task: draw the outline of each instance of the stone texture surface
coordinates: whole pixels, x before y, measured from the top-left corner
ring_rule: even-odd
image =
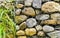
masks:
[[[40,24],[50,24],[55,25],[57,22],[57,20],[45,20],[40,22],[42,23]]]
[[[54,31],[54,28],[48,25],[44,25],[46,26],[43,26],[43,31],[45,32],[49,32]]]
[[[41,6],[42,0],[34,0],[33,3],[33,7],[36,8],[41,8]]]
[[[14,13],[15,11],[15,16],[14,20],[15,18],[16,28],[16,37],[19,38],[60,38],[60,30],[59,32],[60,28],[60,25],[59,27],[60,23],[60,6],[59,2],[60,0],[53,0],[55,1],[47,0],[16,0],[15,9]],[[14,8],[14,6],[9,3],[5,6],[5,7],[9,9],[12,8]],[[1,2],[0,3],[0,6],[3,6],[6,5]],[[58,2],[53,2],[56,1]],[[2,3],[2,4],[1,5],[1,3]],[[12,37],[12,36],[11,35],[11,37]]]
[[[49,15],[47,14],[40,14],[42,15],[37,15],[36,18],[38,20],[44,20],[49,19]]]
[[[50,12],[60,11],[59,7],[60,9],[60,7],[59,3],[58,3],[51,1],[49,2],[47,2],[43,4],[41,9],[43,9],[41,10],[47,13]]]
[[[39,36],[45,36],[45,33],[42,31],[40,31],[36,34]]]
[[[20,15],[21,11],[21,9],[17,9],[15,12],[16,15]]]
[[[25,5],[21,4],[18,4],[17,3],[16,8],[21,8]]]
[[[23,35],[25,35],[25,32],[22,30],[20,30],[16,32],[17,37],[18,36]]]
[[[26,23],[28,27],[31,27],[36,26],[37,22],[34,18],[31,18],[27,19]]]
[[[30,16],[35,16],[35,12],[33,8],[31,7],[26,7],[28,8],[24,8],[22,11],[23,14]]]
[[[51,14],[51,18],[54,19],[58,20],[59,18],[60,20],[60,14],[58,13],[53,13],[55,14]]]
[[[15,22],[18,24],[22,22],[27,19],[27,16],[23,15],[19,15],[21,16],[15,16]],[[24,17],[24,18],[23,19],[23,17]]]
[[[21,30],[23,30],[27,27],[26,22],[22,22],[24,23],[21,23],[19,27],[20,27]]]
[[[47,33],[48,37],[49,36],[52,38],[60,38],[60,31],[53,31],[55,32]]]
[[[25,0],[24,4],[26,5],[24,6],[31,6],[33,1],[34,0]]]
[[[27,28],[25,31],[26,35],[31,36],[35,35],[36,33],[36,29],[34,28]]]
[[[44,28],[40,25],[38,25],[34,27],[37,29],[35,30],[39,31],[43,29]]]

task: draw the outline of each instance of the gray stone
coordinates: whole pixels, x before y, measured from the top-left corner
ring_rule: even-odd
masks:
[[[50,0],[42,0],[43,2],[48,1],[52,1]]]
[[[40,14],[42,15],[37,15],[36,18],[38,20],[44,20],[49,19],[49,15],[47,14]]]
[[[21,9],[17,9],[15,13],[16,15],[20,15],[21,11]]]
[[[41,8],[41,5],[42,1],[40,0],[34,0],[33,3],[33,7],[36,8]]]
[[[46,34],[52,38],[60,38],[60,31],[55,31],[53,32],[48,33]]]
[[[54,31],[54,28],[50,26],[46,25],[44,26],[43,27],[43,31],[45,32],[49,32]]]
[[[33,1],[34,0],[25,0],[24,4],[26,5],[24,6],[31,6]]]
[[[40,25],[36,25],[38,26],[35,26],[36,30],[38,31],[43,29],[44,28]]]
[[[19,30],[20,28],[17,24],[16,26],[16,30]]]
[[[31,27],[36,26],[37,22],[34,18],[31,18],[27,19],[26,23],[28,27]]]
[[[32,36],[32,38],[39,38],[37,37],[39,36],[36,35]]]

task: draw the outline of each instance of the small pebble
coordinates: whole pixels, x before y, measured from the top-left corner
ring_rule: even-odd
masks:
[[[39,36],[45,36],[45,33],[42,31],[40,31],[36,34]]]
[[[20,28],[17,24],[16,26],[16,30],[19,30]]]
[[[21,9],[17,9],[15,13],[16,15],[20,15],[21,11]]]
[[[38,26],[35,26],[36,30],[38,31],[43,29],[44,28],[40,25],[36,25]]]

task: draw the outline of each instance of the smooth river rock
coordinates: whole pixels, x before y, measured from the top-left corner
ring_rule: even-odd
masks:
[[[60,31],[55,31],[53,32],[48,33],[46,34],[52,38],[60,38]]]
[[[27,19],[26,23],[28,27],[31,27],[36,26],[37,22],[34,18],[31,18]]]
[[[44,25],[46,26],[43,26],[43,31],[45,32],[49,32],[54,31],[54,28],[48,25]]]
[[[49,15],[47,14],[40,14],[42,15],[37,15],[36,18],[38,20],[45,20],[49,19]]]

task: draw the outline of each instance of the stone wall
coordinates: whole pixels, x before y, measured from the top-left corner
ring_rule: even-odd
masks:
[[[60,38],[60,3],[59,5],[60,1],[60,0],[15,0],[15,18],[14,18],[16,25],[16,38]],[[4,0],[0,0],[1,2]],[[8,5],[7,6],[8,8]]]

